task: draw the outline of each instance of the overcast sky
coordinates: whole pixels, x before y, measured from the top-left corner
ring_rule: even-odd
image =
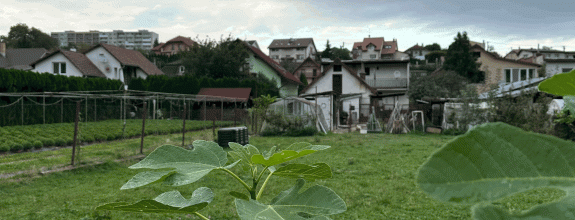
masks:
[[[423,44],[439,43],[442,48],[447,48],[457,33],[466,31],[471,40],[481,42],[485,40],[500,54],[504,55],[514,48],[536,48],[537,44],[549,46],[562,50],[575,51],[575,4],[573,0],[516,1],[510,0],[487,1],[463,0],[411,1],[324,1],[320,0],[304,1],[235,0],[227,1],[200,1],[166,0],[162,1],[142,0],[133,1],[117,0],[83,0],[79,1],[61,0],[2,0],[0,7],[0,35],[7,35],[11,26],[20,23],[25,23],[30,27],[35,27],[47,33],[69,30],[80,31],[97,30],[104,31],[119,30],[130,31],[145,29],[158,33],[160,42],[164,42],[178,35],[203,39],[207,37],[219,39],[221,35],[226,36],[230,34],[241,39],[256,40],[264,52],[269,53],[267,48],[273,39],[296,38],[313,38],[318,50],[324,50],[327,38],[333,46],[344,46],[350,50],[353,42],[361,41],[365,37],[383,37],[387,40],[397,39],[400,52],[418,43]]]

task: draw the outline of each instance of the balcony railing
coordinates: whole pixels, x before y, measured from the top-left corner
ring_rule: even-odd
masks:
[[[368,85],[374,88],[407,88],[407,78],[382,78],[380,79],[367,79],[365,80]]]

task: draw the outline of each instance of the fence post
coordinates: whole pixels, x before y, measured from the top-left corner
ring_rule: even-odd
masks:
[[[88,120],[88,99],[86,95],[85,102],[85,121],[87,124]]]
[[[223,111],[224,111],[223,108],[223,96],[221,99],[221,114],[220,121],[223,121],[223,114],[224,116]]]
[[[64,98],[61,98],[61,123],[63,123],[63,106]]]
[[[215,142],[216,138],[215,128],[216,126],[216,116],[217,115],[213,114],[213,119],[212,117],[213,123],[212,129],[213,131],[213,139]],[[215,103],[213,104],[212,105],[213,109],[212,107],[214,113],[215,113],[216,105]]]
[[[143,104],[142,119],[142,132],[141,139],[140,154],[143,154],[143,149],[145,133],[145,124],[147,112],[147,103],[145,100]]]
[[[98,121],[97,120],[97,100],[95,97],[94,102],[94,122]]]
[[[185,127],[186,117],[186,109],[187,111],[186,106],[184,101],[184,108],[182,120],[183,120],[182,137],[182,147],[185,147],[185,135],[186,131]]]
[[[22,96],[21,101],[21,122],[23,126],[24,124],[24,112],[23,114],[24,108],[24,96]]]
[[[46,118],[45,111],[45,107],[46,109],[45,102],[45,93],[44,91],[43,100],[43,124],[45,124],[45,116]]]
[[[236,101],[238,100],[234,100],[234,115],[233,113],[234,117],[233,115],[234,119],[234,127],[236,126],[237,114],[236,116],[237,108],[237,103]]]
[[[72,150],[71,163],[71,165],[74,165],[75,154],[77,141],[78,127],[79,120],[80,106],[81,101],[77,101],[79,102],[76,102],[76,109],[75,118],[74,133]]]

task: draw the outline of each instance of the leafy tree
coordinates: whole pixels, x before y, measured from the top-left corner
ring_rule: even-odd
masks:
[[[58,40],[54,39],[49,35],[43,32],[38,29],[33,27],[30,29],[26,24],[22,23],[18,23],[17,25],[11,27],[7,37],[3,37],[3,41],[5,41],[8,47],[13,48],[44,48],[49,50],[58,47]]]
[[[437,59],[439,61],[443,55],[445,57],[447,53],[444,51],[438,50],[440,51],[433,51],[425,55],[426,60],[428,60],[430,62],[436,62]]]
[[[446,58],[444,65],[444,70],[453,70],[458,74],[465,77],[474,83],[478,83],[484,81],[484,74],[479,71],[479,64],[476,63],[476,59],[473,55],[471,50],[471,46],[466,31],[462,35],[459,31],[455,39],[454,37],[454,42],[450,45],[447,51]]]
[[[327,40],[326,44],[326,48],[323,52],[322,50],[321,57],[324,58],[331,58],[332,56],[331,46],[329,42],[329,40]]]
[[[155,39],[153,46],[154,47],[158,46],[159,44],[159,43],[158,39]]]
[[[439,44],[437,43],[432,43],[434,44],[424,46],[424,48],[428,50],[429,51],[437,51],[441,50],[441,48]]]
[[[303,85],[299,87],[299,91],[303,90],[306,86],[307,88],[308,83],[306,75],[303,73],[301,73],[300,76],[300,81],[301,81]]]
[[[230,35],[226,38],[222,38],[218,43],[214,40],[210,39],[203,40],[197,39],[198,44],[196,46],[192,47],[190,51],[184,55],[183,62],[185,69],[198,76],[207,76],[212,78],[233,77],[235,78],[244,76],[242,75],[240,70],[245,66],[249,54],[244,42],[238,39],[233,39]]]
[[[351,52],[346,48],[338,48],[334,47],[332,48],[331,49],[331,57],[328,57],[333,60],[334,60],[337,58],[341,59],[342,60],[350,60],[353,58],[350,56]]]
[[[442,74],[433,75],[429,75],[421,77],[412,76],[408,91],[410,99],[414,101],[425,97],[432,98],[454,98],[460,96],[461,92],[465,88],[468,83],[467,79],[459,75],[452,71],[447,71]]]
[[[298,65],[299,64],[295,62],[291,59],[284,59],[280,61],[280,65],[289,72],[292,73],[297,69]]]

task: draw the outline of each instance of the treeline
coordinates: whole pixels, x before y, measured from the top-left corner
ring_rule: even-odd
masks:
[[[262,76],[246,78],[232,78],[226,77],[217,79],[206,77],[197,78],[193,76],[185,75],[183,76],[174,77],[162,76],[149,76],[145,79],[138,78],[131,80],[128,89],[133,90],[148,91],[169,93],[190,94],[197,94],[201,88],[252,88],[252,94],[258,96],[262,95],[279,96],[279,91],[274,82]]]
[[[118,90],[122,88],[122,82],[118,80],[114,80],[102,78],[93,78],[71,77],[60,75],[56,75],[48,73],[37,73],[35,72],[0,68],[0,92],[3,93],[26,92],[52,92],[75,91],[85,91],[108,90]]]

